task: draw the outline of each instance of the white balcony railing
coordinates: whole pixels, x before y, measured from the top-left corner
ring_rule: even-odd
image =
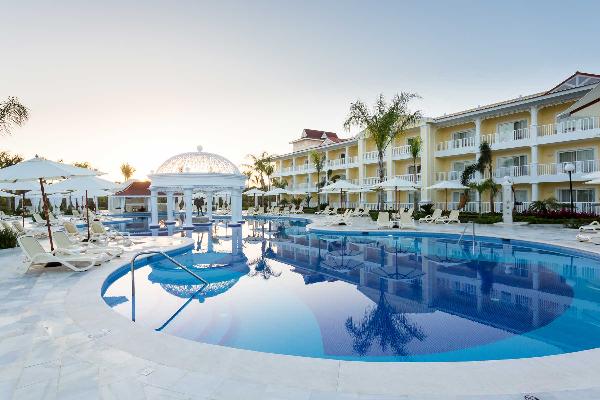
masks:
[[[346,168],[352,165],[357,163],[358,159],[358,157],[354,156],[352,157],[340,158],[332,160],[328,160],[326,163],[326,168],[333,169],[337,169]]]
[[[494,171],[494,178],[502,178],[507,176],[511,177],[515,177],[530,176],[531,172],[531,165],[523,165],[521,166],[498,167]],[[485,178],[489,177],[489,173],[484,174]]]
[[[462,175],[462,171],[441,171],[439,172],[434,172],[434,178],[436,182],[445,181],[445,180],[452,181],[458,181],[460,180]]]
[[[415,183],[415,178],[414,174],[404,174],[402,175],[396,175],[395,177],[399,179],[405,180],[410,182]],[[416,176],[416,184],[420,184],[421,182],[421,173],[418,173]]]
[[[368,152],[365,152],[363,155],[363,160],[369,162],[377,161],[378,159],[378,151],[372,151]]]
[[[538,136],[542,136],[542,137],[560,134],[580,132],[587,131],[593,129],[600,129],[600,117],[586,117],[584,118],[570,119],[559,122],[559,123],[543,125],[538,126]]]
[[[521,129],[513,130],[512,132],[498,133],[486,134],[482,135],[481,140],[482,142],[486,142],[491,145],[508,142],[511,142],[530,139],[530,128],[523,128]]]
[[[363,185],[370,186],[380,182],[380,178],[378,177],[367,177],[363,179]]]
[[[400,146],[394,147],[392,149],[392,157],[396,158],[400,158],[411,157],[410,145],[402,145],[404,146]]]
[[[600,160],[587,160],[585,161],[578,161],[571,163],[576,167],[572,174],[585,174],[593,172],[596,172],[600,170]],[[538,175],[553,175],[568,174],[565,170],[565,166],[570,163],[554,163],[550,164],[538,164]]]
[[[467,137],[467,138],[451,140],[437,143],[436,150],[439,151],[454,150],[452,149],[475,148],[475,137]]]

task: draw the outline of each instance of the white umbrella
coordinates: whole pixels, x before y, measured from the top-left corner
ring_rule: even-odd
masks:
[[[345,180],[338,180],[335,182],[330,184],[323,187],[322,190],[323,192],[330,193],[337,192],[339,189],[340,195],[340,209],[342,205],[342,199],[343,191],[357,190],[361,187]]]
[[[264,195],[265,193],[265,192],[257,188],[253,188],[249,190],[248,190],[242,194],[250,196],[252,196],[253,194],[254,198],[255,207],[257,207],[257,195]]]
[[[429,187],[428,188],[428,189],[437,190],[445,190],[445,192],[446,209],[448,208],[447,206],[448,200],[447,193],[449,189],[452,190],[468,189],[468,187],[461,184],[460,182],[456,181],[449,181],[445,180],[447,181],[441,181]]]
[[[415,186],[415,184],[407,180],[396,177],[393,178],[389,179],[382,182],[377,183],[371,186],[374,189],[383,189],[394,190],[394,201],[397,209],[397,190],[406,191],[416,191],[417,189]]]
[[[0,182],[39,181],[43,202],[44,214],[48,231],[51,250],[54,250],[51,230],[48,212],[48,201],[45,193],[44,180],[64,179],[69,177],[80,176],[90,176],[99,175],[99,172],[73,166],[44,159],[36,156],[35,158],[21,162],[15,165],[0,170]]]
[[[22,202],[22,220],[23,226],[25,223],[25,192],[34,191],[39,191],[39,185],[32,181],[19,181],[15,182],[0,182],[0,190],[23,191],[21,200]]]
[[[73,177],[52,185],[47,186],[49,191],[58,192],[78,192],[85,195],[85,199],[86,215],[88,235],[88,241],[90,237],[89,226],[88,197],[106,196],[112,190],[117,190],[120,186],[113,182],[94,176],[85,176],[81,177]]]
[[[354,190],[348,190],[348,193],[359,193],[359,205],[362,205],[363,201],[362,196],[363,193],[367,193],[372,191],[373,190],[369,187],[361,187],[361,188]]]
[[[283,194],[289,194],[290,192],[284,189],[280,188],[275,188],[273,189],[268,191],[263,194],[266,196],[280,196]]]

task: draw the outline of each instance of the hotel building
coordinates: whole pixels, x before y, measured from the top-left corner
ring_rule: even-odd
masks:
[[[599,171],[600,119],[600,75],[577,72],[552,88],[542,92],[433,118],[424,118],[420,123],[395,139],[385,152],[385,175],[413,181],[416,167],[416,183],[422,190],[416,193],[420,202],[432,202],[442,208],[446,195],[426,188],[443,180],[459,180],[465,166],[477,161],[480,142],[488,142],[493,150],[494,180],[499,183],[507,175],[514,183],[515,199],[520,210],[526,209],[530,202],[554,197],[562,202],[570,202],[569,177],[564,167],[571,162],[575,167],[572,176],[575,203],[579,210],[591,211],[599,197],[598,186],[584,184],[584,174]],[[325,153],[326,159],[322,180],[327,171],[363,187],[379,182],[377,146],[363,132],[351,138],[340,138],[336,133],[304,129],[300,138],[291,142],[292,152],[274,157],[276,170],[273,176],[288,181],[288,190],[316,192],[317,174],[309,158],[310,151]],[[376,207],[377,196],[375,192],[349,194],[349,206],[361,203]],[[422,150],[415,167],[409,150],[409,142],[419,136],[422,142]],[[448,209],[457,208],[462,191],[451,191],[448,195]],[[402,206],[412,205],[412,192],[401,192],[398,196]],[[473,193],[465,208],[470,211],[478,211],[477,193]],[[481,206],[484,212],[490,209],[489,196],[484,193]],[[339,203],[339,194],[328,194],[327,202]],[[393,205],[393,193],[387,192],[387,207]],[[494,209],[500,211],[501,199],[499,194]],[[311,202],[315,205],[316,199],[313,195]]]

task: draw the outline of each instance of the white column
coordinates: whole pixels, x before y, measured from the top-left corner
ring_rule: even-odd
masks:
[[[184,192],[185,214],[185,227],[188,228],[192,228],[193,226],[192,220],[193,216],[193,204],[192,195],[193,189],[191,188],[184,188]]]
[[[174,221],[174,194],[173,190],[167,190],[166,194],[167,198],[167,222],[172,221]]]
[[[384,155],[385,159],[386,167],[386,179],[392,179],[395,175],[393,158],[392,155],[392,151],[393,143],[390,143],[387,148]],[[388,208],[393,208],[394,200],[394,191],[386,191],[386,200]]]
[[[475,161],[477,161],[480,155],[479,148],[480,145],[482,141],[481,134],[481,118],[476,118],[474,122],[475,124],[475,142],[476,150]]]
[[[532,188],[531,201],[538,201],[539,199],[539,184],[537,183],[532,183]]]
[[[150,188],[150,197],[151,219],[151,224],[154,225],[158,225],[158,202],[157,198],[158,193],[158,189],[154,188]]]
[[[530,137],[534,143],[537,143],[538,129],[538,113],[539,109],[538,106],[532,106],[530,109]]]
[[[433,137],[432,136],[432,130],[430,124],[425,123],[420,126],[421,152],[420,156],[421,172],[421,202],[424,203],[431,201],[431,191],[425,188],[433,185],[434,157],[434,152],[432,148]]]
[[[358,143],[358,150],[357,154],[359,174],[359,185],[363,185],[364,184],[365,172],[364,155],[365,151],[365,144],[364,133],[360,135],[359,134]]]
[[[205,191],[206,197],[206,202],[207,218],[208,216],[209,220],[212,220],[213,212],[213,208],[212,210],[213,204],[212,206],[213,198],[213,193],[210,191]]]
[[[242,221],[242,211],[241,190],[239,189],[233,189],[231,193],[231,223],[237,223]]]

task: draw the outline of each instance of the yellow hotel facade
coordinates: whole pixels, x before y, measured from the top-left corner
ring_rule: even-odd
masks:
[[[465,166],[477,161],[480,142],[487,141],[493,150],[494,180],[499,183],[507,176],[512,179],[517,210],[525,210],[532,201],[554,197],[562,202],[570,202],[569,177],[564,168],[568,163],[576,167],[572,174],[574,201],[577,208],[583,211],[594,211],[599,200],[598,186],[584,184],[586,175],[600,170],[600,75],[577,72],[552,88],[542,92],[433,118],[425,118],[416,126],[394,140],[385,153],[385,176],[414,181],[413,161],[409,151],[409,141],[418,136],[422,139],[422,151],[416,163],[416,185],[422,189],[416,193],[420,202],[433,202],[439,207],[445,207],[445,193],[426,188],[443,180],[459,181]],[[365,188],[378,182],[378,158],[375,143],[362,133],[347,139],[339,138],[336,133],[305,129],[299,139],[292,141],[292,152],[274,157],[276,171],[273,176],[288,181],[288,190],[316,193],[317,174],[309,158],[310,151],[317,151],[327,155],[324,170]],[[349,193],[348,206],[363,204],[376,208],[377,196],[375,192]],[[460,200],[461,190],[448,192],[448,209],[456,208]],[[413,192],[400,192],[398,201],[408,208],[412,203]],[[477,193],[472,193],[465,209],[469,211],[478,211]],[[339,194],[322,195],[321,202],[339,203]],[[482,211],[490,211],[489,195],[483,194]],[[393,206],[393,193],[387,192],[387,207]],[[495,200],[495,210],[500,210],[500,194]],[[310,204],[317,204],[314,195]]]

